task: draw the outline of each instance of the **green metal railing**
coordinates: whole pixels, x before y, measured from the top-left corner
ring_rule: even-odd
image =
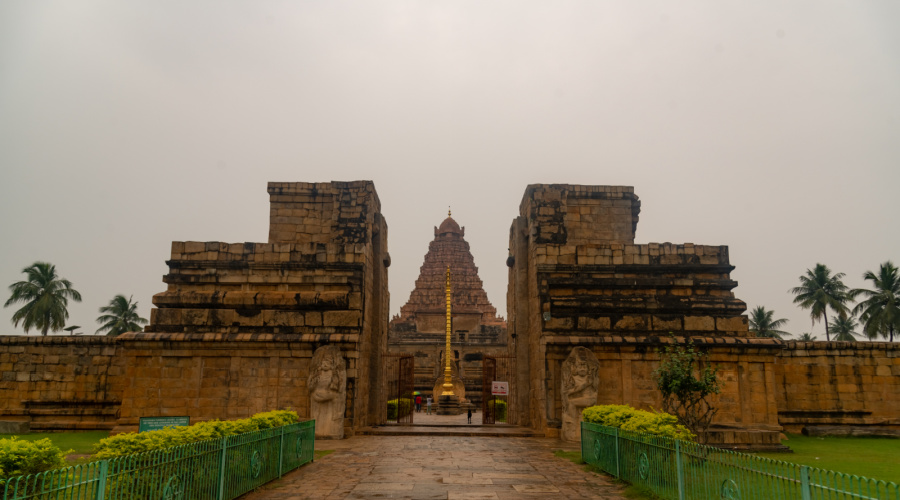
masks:
[[[79,465],[32,475],[9,478],[4,486],[3,500],[137,500],[150,499],[173,500],[231,500],[304,464],[313,461],[315,421],[307,421],[286,426],[252,432],[160,450]]]
[[[677,500],[719,498],[733,500],[766,499],[803,499],[853,500],[876,499],[900,500],[900,488],[897,484],[764,458],[684,441],[630,432],[582,421],[581,434],[582,456],[584,461],[628,482],[646,487],[662,498]]]

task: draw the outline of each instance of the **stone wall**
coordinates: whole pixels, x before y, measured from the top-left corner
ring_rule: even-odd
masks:
[[[900,431],[900,345],[880,342],[787,342],[776,363],[777,404],[779,420],[788,432],[799,432],[805,427],[823,427],[840,426],[862,434],[883,432],[887,430]]]
[[[457,263],[453,347],[470,395],[478,391],[481,357],[506,352],[516,357],[511,385],[510,421],[556,434],[561,416],[561,365],[575,346],[587,347],[600,363],[597,402],[658,408],[661,403],[652,376],[671,333],[679,340],[689,336],[719,368],[722,392],[713,402],[720,408],[710,441],[727,447],[774,447],[780,430],[838,426],[868,433],[900,428],[900,345],[883,343],[789,342],[753,338],[748,331],[744,303],[735,297],[727,246],[633,242],[641,203],[629,187],[530,185],[510,230],[508,332],[484,293],[461,229],[449,218],[441,225],[414,294],[396,322],[391,351],[415,354],[417,386],[427,388],[440,373],[444,318],[440,276],[448,258]],[[190,416],[193,421],[242,417],[277,408],[292,408],[309,417],[308,375],[314,350],[332,344],[342,351],[347,370],[345,429],[347,436],[363,426],[385,423],[383,354],[388,351],[387,228],[371,181],[320,183],[270,183],[270,240],[264,243],[173,242],[165,291],[155,296],[150,325],[143,331],[115,337],[0,336],[0,419],[29,421],[34,430],[110,429],[135,431],[140,416]]]
[[[772,359],[782,346],[765,339],[750,338],[746,339],[705,337],[690,337],[698,349],[708,354],[708,361],[717,367],[721,393],[709,399],[718,412],[709,435],[710,443],[734,449],[779,449],[777,437],[781,428],[777,419],[775,373]],[[549,428],[555,430],[562,420],[562,409],[560,393],[562,364],[575,345],[585,346],[593,352],[600,364],[597,404],[624,404],[645,410],[662,409],[662,400],[653,373],[659,366],[661,357],[660,347],[674,343],[671,337],[634,337],[613,335],[563,338],[553,337],[546,339],[546,386],[548,390],[545,405]],[[677,342],[683,341],[683,337],[676,337]]]
[[[304,383],[314,348],[334,344],[345,354],[348,371],[348,399],[345,424],[349,436],[358,427],[375,424],[384,418],[381,389],[381,353],[385,351],[388,313],[387,270],[387,226],[380,212],[380,203],[371,181],[318,183],[270,183],[270,235],[268,243],[173,242],[168,274],[163,277],[168,289],[154,297],[150,323],[143,332],[122,336],[124,354],[129,363],[122,413],[116,431],[134,430],[140,416],[156,416],[176,413],[198,419],[244,416],[286,404],[308,415],[308,397]],[[181,375],[187,385],[169,388]],[[191,403],[190,398],[201,398],[206,404]],[[173,398],[159,395],[173,389]]]
[[[273,409],[294,409],[301,417],[309,418],[309,401],[307,389],[307,377],[314,348],[323,344],[323,338],[315,335],[255,334],[137,334],[131,333],[122,337],[127,379],[117,431],[134,430],[141,416],[190,416],[193,422],[214,419],[229,419],[246,418],[256,413]],[[339,337],[331,336],[325,341],[347,347],[343,354],[348,366],[347,409],[345,427],[353,429],[358,416],[356,412],[365,410],[364,406],[351,404],[359,398],[359,353],[351,349],[358,343],[358,334]]]
[[[0,419],[30,421],[32,430],[74,430],[111,429],[117,418],[124,388],[125,361],[119,354],[116,338],[89,336],[50,336],[44,337],[0,336]]]
[[[745,385],[729,382],[720,398],[724,408],[714,422],[722,432],[712,435],[713,443],[735,447],[776,447],[779,441],[775,407],[774,361],[781,343],[770,339],[750,339],[744,304],[731,292],[738,284],[730,278],[731,267],[726,246],[663,243],[633,244],[640,204],[631,187],[552,185],[529,185],[510,231],[508,314],[511,355],[517,356],[516,407],[520,409],[519,421],[553,435],[559,425],[560,392],[559,366],[575,346],[586,346],[596,355],[607,378],[601,380],[600,402],[632,404],[641,408],[660,407],[651,372],[658,366],[659,352],[669,334],[701,341],[712,359],[721,361],[730,378],[750,377]],[[746,392],[755,378],[765,381]],[[744,366],[738,359],[753,360]]]

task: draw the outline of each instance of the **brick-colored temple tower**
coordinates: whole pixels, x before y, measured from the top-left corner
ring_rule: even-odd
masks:
[[[464,240],[465,230],[449,215],[439,226],[434,228],[434,240],[430,243],[413,290],[407,303],[401,307],[400,314],[393,317],[389,326],[389,347],[392,352],[408,352],[416,354],[416,386],[419,391],[430,391],[435,381],[442,373],[441,358],[444,346],[446,323],[445,284],[446,270],[449,265],[452,276],[452,336],[455,366],[467,387],[467,400],[480,401],[481,381],[481,359],[484,354],[500,354],[505,352],[506,338],[506,323],[491,303],[484,289],[468,243]]]

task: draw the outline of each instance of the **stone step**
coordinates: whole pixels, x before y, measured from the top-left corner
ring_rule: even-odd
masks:
[[[365,435],[396,436],[433,436],[488,437],[545,437],[544,433],[523,427],[500,424],[501,425],[473,425],[391,425],[367,427],[360,429],[356,434]]]

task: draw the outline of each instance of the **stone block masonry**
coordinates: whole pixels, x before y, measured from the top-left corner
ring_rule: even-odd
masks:
[[[778,418],[788,432],[799,432],[806,427],[840,428],[859,434],[879,434],[900,435],[900,345],[881,342],[787,342],[775,365],[775,380],[778,388],[777,395]]]
[[[738,284],[730,278],[731,266],[726,246],[660,243],[634,244],[641,203],[631,187],[556,185],[529,185],[510,230],[510,264],[508,296],[510,351],[517,359],[517,408],[528,411],[519,416],[519,421],[550,434],[556,433],[561,421],[561,364],[576,346],[585,346],[600,360],[601,384],[597,402],[601,404],[626,404],[645,409],[662,405],[652,374],[659,364],[660,350],[673,336],[694,339],[722,367],[725,387],[717,402],[721,408],[711,442],[730,447],[777,447],[779,430],[775,402],[774,363],[781,344],[775,340],[751,338],[745,313],[746,305],[731,292]]]
[[[117,419],[125,384],[125,361],[120,355],[120,348],[115,338],[88,336],[50,336],[44,337],[0,336],[0,419],[28,421],[32,431],[95,430],[112,429]]]
[[[144,331],[120,337],[127,363],[126,388],[116,431],[135,430],[140,416],[188,415],[196,419],[246,417],[255,412],[290,407],[309,417],[309,397],[305,385],[313,350],[323,345],[335,345],[342,351],[347,370],[346,434],[351,435],[357,427],[382,423],[380,352],[385,352],[388,313],[387,268],[390,262],[386,245],[387,228],[373,184],[368,181],[319,183],[269,183],[270,207],[269,241],[265,243],[174,242],[164,281],[168,288],[154,297],[150,323]]]
[[[710,442],[735,449],[776,447],[779,431],[836,429],[863,434],[900,432],[900,345],[884,343],[790,342],[756,338],[749,334],[744,303],[735,296],[727,246],[634,242],[641,202],[629,186],[529,185],[510,230],[508,325],[488,302],[461,228],[449,218],[437,229],[414,293],[394,322],[395,350],[417,356],[415,377],[424,385],[437,376],[444,329],[442,275],[448,259],[455,262],[454,351],[458,351],[459,372],[476,393],[481,357],[507,351],[515,358],[515,376],[510,378],[510,420],[555,435],[561,426],[563,363],[576,346],[586,347],[598,362],[597,402],[659,408],[661,401],[653,378],[663,347],[675,339],[691,338],[719,369],[722,391],[713,402],[719,408]],[[309,417],[308,377],[313,353],[325,344],[339,348],[346,370],[345,436],[362,427],[384,423],[386,398],[381,356],[388,350],[387,228],[371,181],[318,183],[270,183],[269,241],[256,243],[173,242],[163,291],[154,297],[149,327],[117,337],[0,336],[0,420],[28,423],[33,430],[136,429],[140,416],[190,416],[193,421],[238,418],[276,408],[292,408]]]

